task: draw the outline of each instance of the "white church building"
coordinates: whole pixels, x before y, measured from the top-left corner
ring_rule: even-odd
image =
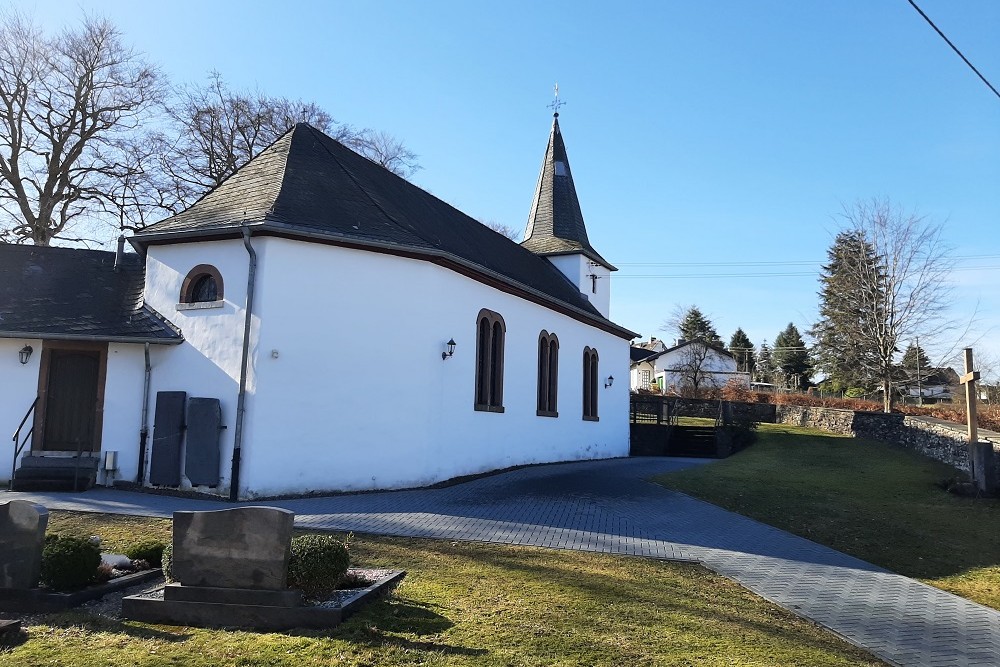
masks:
[[[66,487],[71,471],[77,483],[122,483],[202,491],[236,499],[300,493],[413,487],[516,465],[628,455],[629,341],[637,335],[609,320],[612,266],[589,243],[556,114],[522,243],[518,245],[306,124],[298,125],[184,212],[151,225],[128,239],[135,253],[0,244],[0,431],[18,436],[0,451],[0,480],[12,475],[15,489]]]

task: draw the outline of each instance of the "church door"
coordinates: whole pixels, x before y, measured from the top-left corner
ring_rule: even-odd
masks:
[[[46,349],[43,372],[45,376],[44,386],[42,430],[40,448],[44,452],[91,452],[100,451],[99,431],[103,358],[100,351],[91,349],[56,349]]]

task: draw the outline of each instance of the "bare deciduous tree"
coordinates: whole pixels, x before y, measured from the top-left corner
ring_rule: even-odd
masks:
[[[515,228],[492,219],[487,220],[479,220],[479,222],[485,226],[515,242],[520,242],[522,235],[521,230]]]
[[[710,387],[716,388],[720,387],[712,368],[711,358],[714,351],[712,347],[703,340],[696,340],[685,346],[680,352],[679,359],[674,367],[666,369],[668,373],[675,375],[679,380],[681,392],[697,396],[702,389]]]
[[[172,127],[158,135],[159,172],[163,175],[156,184],[163,202],[173,212],[185,207],[206,191],[219,185],[297,123],[308,123],[368,158],[401,176],[408,176],[417,168],[416,155],[407,149],[401,141],[384,132],[368,129],[356,130],[349,126],[337,123],[331,115],[313,103],[231,89],[219,73],[212,71],[206,84],[184,86],[166,103],[165,112]]]
[[[67,29],[55,37],[47,36],[25,16],[10,13],[0,18],[0,213],[0,239],[48,246],[55,238],[70,238],[70,226],[90,216],[113,211],[122,215],[114,189],[137,174],[136,150],[143,140],[141,123],[147,111],[162,98],[163,90],[158,72],[122,42],[118,30],[106,19],[85,18],[78,27]],[[130,197],[122,190],[121,202]]]
[[[407,148],[399,139],[384,131],[369,129],[354,131],[344,125],[342,129],[342,136],[336,138],[346,145],[371,160],[402,177],[409,177],[420,168],[417,160],[418,156]]]
[[[884,199],[858,201],[843,212],[844,224],[848,231],[865,242],[873,257],[859,256],[856,261],[846,262],[844,270],[852,271],[852,293],[845,296],[856,301],[865,317],[858,317],[853,326],[841,326],[841,336],[856,337],[873,347],[875,354],[871,355],[872,373],[881,380],[885,412],[891,411],[894,402],[893,379],[896,366],[894,360],[902,344],[917,337],[929,341],[948,329],[944,322],[952,291],[949,275],[952,262],[949,248],[942,238],[942,226],[910,213]]]

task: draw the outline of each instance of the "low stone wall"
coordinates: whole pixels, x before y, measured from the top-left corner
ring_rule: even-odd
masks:
[[[776,405],[774,423],[779,423],[805,427],[815,428],[844,435],[851,435],[855,412],[848,410],[791,405]]]
[[[958,424],[952,424],[929,418],[892,413],[863,412],[829,408],[781,405],[777,406],[775,422],[816,428],[839,434],[882,441],[902,446],[968,473],[970,469],[966,426]],[[1000,442],[993,441],[993,449],[1000,456]],[[988,441],[990,436],[980,439]]]

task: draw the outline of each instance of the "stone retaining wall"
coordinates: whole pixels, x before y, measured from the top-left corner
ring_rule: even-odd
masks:
[[[787,405],[778,405],[774,422],[817,428],[835,433],[861,438],[873,439],[900,445],[947,464],[967,473],[970,471],[967,432],[965,425],[944,423],[932,419],[895,413],[889,414],[828,408]],[[1000,442],[993,441],[993,449],[1000,456]],[[989,441],[988,436],[979,440]]]
[[[848,410],[791,405],[776,405],[774,424],[778,423],[815,428],[844,435],[851,435],[855,412]]]

